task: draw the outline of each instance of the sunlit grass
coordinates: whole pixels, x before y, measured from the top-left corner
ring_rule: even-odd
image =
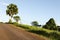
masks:
[[[24,28],[26,31],[32,32],[46,37],[50,38],[52,40],[60,40],[60,32],[56,30],[50,30],[40,27],[36,26],[32,26],[23,24],[18,24],[17,26]]]

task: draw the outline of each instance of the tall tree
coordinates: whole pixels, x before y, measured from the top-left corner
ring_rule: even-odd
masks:
[[[55,21],[52,17],[43,27],[44,28],[52,30],[56,30],[57,28]]]
[[[38,26],[38,22],[36,21],[34,21],[30,24],[32,24],[32,26]]]
[[[18,11],[17,5],[13,4],[9,4],[7,7],[6,14],[10,16],[12,20],[13,15],[15,15],[19,12]]]
[[[19,16],[15,16],[13,17],[16,21],[17,23],[20,19],[21,20]]]

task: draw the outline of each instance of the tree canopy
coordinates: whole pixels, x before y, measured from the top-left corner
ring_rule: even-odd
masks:
[[[52,17],[43,27],[44,28],[52,30],[56,30],[57,28],[55,21]]]
[[[17,5],[13,4],[9,4],[7,7],[6,13],[7,15],[11,16],[12,19],[13,15],[15,15],[19,12],[18,11]]]
[[[20,19],[21,20],[19,16],[15,16],[13,17],[16,21],[17,23]]]
[[[38,22],[37,21],[33,21],[31,24],[34,26],[38,26]]]

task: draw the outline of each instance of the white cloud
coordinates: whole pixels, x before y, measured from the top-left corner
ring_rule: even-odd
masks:
[[[5,3],[3,3],[1,4],[7,6],[9,4]]]
[[[57,23],[57,26],[60,26],[60,23]]]
[[[1,2],[0,1],[0,5],[7,6],[8,4],[9,3]]]

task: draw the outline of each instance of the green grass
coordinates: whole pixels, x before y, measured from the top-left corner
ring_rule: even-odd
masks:
[[[12,23],[15,25],[19,27],[21,27],[30,32],[36,33],[37,34],[42,35],[46,37],[50,38],[50,40],[60,40],[60,32],[59,31],[51,30],[46,29],[35,26],[31,26],[22,24]]]

